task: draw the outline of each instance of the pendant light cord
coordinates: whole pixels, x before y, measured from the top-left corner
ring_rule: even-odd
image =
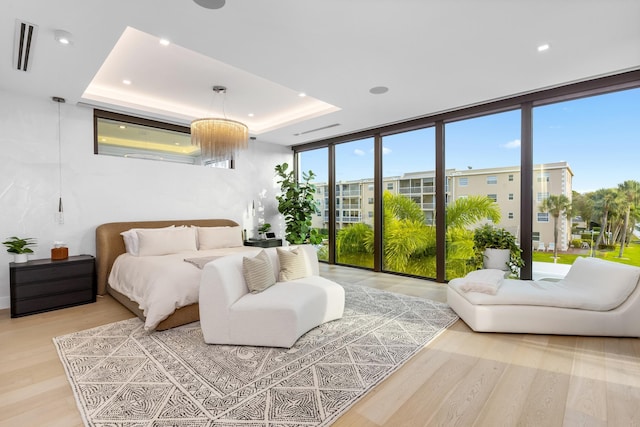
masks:
[[[61,134],[61,115],[60,106],[61,102],[58,102],[58,152],[59,156],[58,160],[59,172],[59,211],[62,211],[62,157]]]

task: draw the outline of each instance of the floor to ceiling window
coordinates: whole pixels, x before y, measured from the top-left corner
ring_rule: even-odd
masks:
[[[435,132],[433,128],[427,128],[383,137],[383,154],[382,158],[383,176],[383,269],[387,271],[436,278],[436,258],[435,205],[436,188],[435,183]]]
[[[535,107],[533,111],[533,204],[534,208],[533,225],[533,276],[563,275],[577,256],[591,256],[640,266],[640,227],[636,225],[640,220],[640,175],[638,171],[640,139],[640,88]]]
[[[520,137],[521,133],[520,110],[514,110],[445,124],[445,150],[447,193],[446,222],[447,226],[446,239],[446,280],[463,276],[477,267],[472,261],[475,256],[473,245],[474,230],[483,225],[488,224],[505,230],[510,233],[519,241],[520,229]]]
[[[482,224],[489,224],[511,234],[523,252],[525,265],[519,270],[523,279],[553,276],[554,267],[567,266],[578,256],[592,256],[640,266],[640,175],[636,174],[640,139],[640,70],[542,91],[385,126],[355,135],[347,135],[324,142],[332,149],[316,153],[320,159],[335,166],[335,187],[325,184],[317,197],[322,206],[322,214],[317,223],[325,228],[335,228],[335,239],[329,243],[337,263],[447,280],[462,276],[477,266],[478,258],[473,248],[473,234]],[[306,165],[323,142],[317,140],[301,150],[311,150],[302,154],[301,163]],[[375,169],[374,140],[382,143],[379,169]],[[394,203],[402,205],[416,217],[393,211]],[[415,218],[413,231],[398,224],[409,225],[408,217]],[[435,229],[443,241],[428,236]],[[438,193],[436,182],[443,184],[443,193]],[[433,249],[432,241],[436,241],[434,257],[428,257]],[[329,216],[329,203],[336,205]],[[329,217],[335,215],[335,223],[329,224]],[[375,171],[381,173],[374,183]]]
[[[335,196],[336,263],[364,267],[373,268],[374,240],[374,229],[373,225],[374,217],[373,201],[374,195],[374,138],[369,138],[340,144],[335,147]]]
[[[314,178],[309,182],[316,186],[315,198],[318,211],[312,218],[312,226],[320,231],[323,237],[323,241],[321,245],[318,249],[318,258],[324,261],[328,261],[328,250],[330,242],[328,230],[329,226],[329,201],[328,174],[328,148],[318,148],[320,149],[311,150],[298,153],[298,180],[302,180],[302,173],[306,173],[313,172]]]

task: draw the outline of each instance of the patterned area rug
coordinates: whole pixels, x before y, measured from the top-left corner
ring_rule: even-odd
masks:
[[[198,322],[162,332],[146,333],[140,320],[135,318],[55,338],[54,342],[66,371],[83,418],[87,426],[190,426],[259,427],[327,426],[334,421],[369,390],[391,374],[432,339],[459,318],[446,304],[365,287],[344,284],[346,300],[344,317],[316,328],[303,335],[291,349],[257,347],[208,345],[204,343]]]

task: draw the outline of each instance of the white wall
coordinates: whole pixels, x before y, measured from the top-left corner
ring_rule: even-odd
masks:
[[[30,259],[49,258],[53,241],[61,240],[68,244],[70,255],[95,253],[95,227],[102,223],[135,220],[215,218],[229,218],[241,224],[250,236],[254,235],[258,222],[270,222],[278,236],[283,235],[284,224],[278,212],[275,197],[279,189],[274,176],[274,166],[285,161],[292,163],[292,152],[289,148],[250,140],[250,149],[239,154],[234,171],[147,160],[93,155],[93,110],[65,103],[61,105],[62,165],[62,193],[64,209],[64,224],[57,224],[56,217],[59,190],[57,120],[57,104],[48,98],[31,98],[0,91],[0,240],[12,236],[37,238],[38,245]],[[1,247],[0,252],[0,308],[9,308],[9,263],[14,259]],[[256,216],[251,216],[251,203],[255,200]]]

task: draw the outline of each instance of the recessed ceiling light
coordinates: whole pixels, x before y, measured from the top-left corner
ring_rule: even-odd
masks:
[[[162,39],[159,40],[159,43],[163,46],[168,46],[170,43],[171,42],[167,39],[162,38]]]
[[[225,4],[226,0],[194,0],[195,3],[204,8],[211,9],[218,9],[222,8]]]
[[[306,97],[306,93],[302,92],[297,95],[300,97]]]
[[[122,83],[126,85],[130,85],[132,84],[131,80],[125,79],[121,81],[123,82]]]
[[[175,142],[174,145],[179,146],[180,146],[180,143],[179,142]]]
[[[124,125],[120,125],[119,127],[120,129],[124,129],[127,127]]]
[[[538,52],[542,52],[547,50],[551,47],[550,46],[549,44],[542,44],[537,47]]]
[[[250,117],[254,117],[254,113],[249,113],[248,116]]]
[[[382,94],[388,92],[389,88],[384,86],[378,86],[370,89],[369,92],[372,94],[377,94],[375,95]]]
[[[68,45],[72,44],[72,37],[71,33],[68,32],[63,30],[55,30],[54,32],[54,36],[55,40],[64,45]]]

